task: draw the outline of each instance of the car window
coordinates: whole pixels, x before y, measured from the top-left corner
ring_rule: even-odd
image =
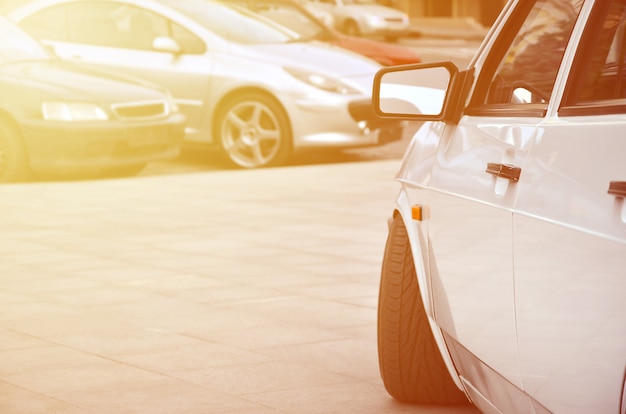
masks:
[[[177,3],[172,5],[193,18],[209,30],[224,39],[241,44],[270,44],[287,43],[301,40],[300,35],[275,22],[236,4],[212,4],[211,13],[206,13],[206,8],[195,3],[188,5],[184,3]]]
[[[178,24],[163,16],[142,8],[127,5],[123,5],[116,10],[115,14],[118,21],[118,26],[122,28],[127,28],[125,46],[135,48],[147,50],[151,50],[154,39],[160,36],[174,38],[181,48],[181,52],[187,54],[200,54],[205,52],[206,48],[204,42],[199,38]]]
[[[508,37],[502,36],[488,60],[498,63],[484,69],[478,82],[477,93],[473,99],[473,107],[487,106],[514,107],[533,105],[546,107],[552,92],[563,55],[582,5],[583,0],[538,0],[533,2],[521,2],[516,11],[518,17],[512,19],[505,31],[515,34]]]
[[[166,36],[174,38],[180,45],[183,53],[197,54],[205,51],[204,43],[198,38],[183,28],[164,17],[143,9],[131,5],[112,2],[81,2],[67,5],[54,6],[43,10],[24,19],[20,26],[37,38],[59,41],[66,41],[99,46],[114,47],[144,50],[152,50],[153,41],[158,36]]]
[[[0,64],[4,64],[28,60],[28,61],[39,60],[47,60],[51,57],[36,40],[32,38],[12,24],[7,21],[3,18],[0,18]]]
[[[303,38],[309,39],[319,36],[321,32],[326,30],[320,23],[312,19],[297,8],[296,6],[287,3],[285,4],[276,4],[258,5],[254,11],[297,33],[301,34]]]
[[[559,114],[626,113],[626,0],[611,0],[598,4],[592,15],[592,24],[585,30],[579,51],[576,58],[570,84],[567,89],[565,101],[566,110],[561,110]]]
[[[170,28],[170,32],[169,36],[176,40],[182,49],[182,53],[191,54],[201,54],[205,52],[207,48],[204,42],[198,37],[181,26],[173,22],[169,21]]]
[[[60,5],[47,8],[26,18],[18,25],[24,30],[36,38],[41,39],[46,39],[56,41],[68,41],[67,24],[67,11],[65,5]]]
[[[113,3],[108,3],[98,2],[96,3],[76,3],[68,6],[68,16],[69,40],[73,42],[102,46],[121,47],[130,47],[139,49],[150,47],[149,42],[145,47],[141,46],[146,41],[137,34],[138,30],[135,30],[128,25],[117,21],[120,16],[116,16],[116,12],[124,7],[119,4]],[[130,40],[135,35],[136,39]]]

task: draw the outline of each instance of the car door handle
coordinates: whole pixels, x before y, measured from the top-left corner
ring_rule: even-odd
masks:
[[[608,194],[613,195],[617,197],[626,198],[626,182],[624,181],[611,181],[609,186],[608,193]]]
[[[516,182],[518,181],[521,174],[521,168],[515,166],[510,164],[492,163],[488,163],[487,167],[486,172],[490,174]]]

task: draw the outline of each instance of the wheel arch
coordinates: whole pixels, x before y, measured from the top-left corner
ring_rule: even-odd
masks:
[[[417,281],[422,302],[425,308],[431,330],[440,353],[451,377],[454,382],[461,390],[465,389],[455,365],[452,359],[442,331],[436,321],[434,313],[433,296],[431,277],[431,261],[435,260],[430,251],[431,250],[428,235],[428,217],[426,216],[423,221],[414,220],[412,211],[413,205],[405,189],[402,189],[397,197],[393,217],[401,216],[403,223],[406,228],[416,273]]]

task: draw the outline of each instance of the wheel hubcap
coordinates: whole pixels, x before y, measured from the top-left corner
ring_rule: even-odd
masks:
[[[248,125],[247,127],[242,133],[241,139],[243,144],[251,147],[257,145],[259,142],[259,131],[253,126]]]
[[[232,107],[226,115],[222,126],[221,137],[223,147],[231,160],[241,167],[250,168],[262,167],[272,162],[279,152],[282,141],[282,133],[279,122],[272,110],[261,102],[248,102],[240,103]]]

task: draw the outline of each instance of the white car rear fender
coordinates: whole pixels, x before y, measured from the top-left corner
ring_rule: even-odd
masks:
[[[462,389],[464,388],[451,358],[442,333],[434,318],[433,311],[431,281],[430,277],[428,253],[429,250],[427,225],[428,223],[427,213],[422,216],[422,220],[417,220],[413,218],[413,206],[405,189],[403,187],[396,199],[396,209],[393,214],[400,214],[406,227],[413,258],[417,278],[420,289],[419,290],[434,338],[451,377],[458,387]]]

